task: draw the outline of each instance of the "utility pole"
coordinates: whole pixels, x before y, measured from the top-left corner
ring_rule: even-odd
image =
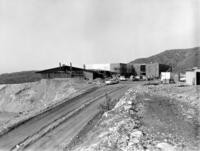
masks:
[[[70,61],[70,75],[72,78],[72,63]]]

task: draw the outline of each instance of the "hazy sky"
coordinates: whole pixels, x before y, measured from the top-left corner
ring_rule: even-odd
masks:
[[[81,66],[84,64],[118,62],[128,62],[140,57],[146,57],[157,53],[167,49],[184,48],[199,46],[200,42],[200,27],[199,20],[200,16],[198,10],[199,5],[197,0],[0,0],[0,73],[27,70],[36,70],[58,66],[59,62],[69,64],[70,61],[74,65]]]

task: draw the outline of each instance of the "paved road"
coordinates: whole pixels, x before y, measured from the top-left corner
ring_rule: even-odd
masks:
[[[64,115],[68,114],[77,108],[86,103],[94,98],[112,90],[117,90],[123,86],[125,86],[125,84],[116,84],[118,85],[113,85],[100,88],[79,98],[74,99],[59,106],[51,110],[32,119],[17,127],[11,131],[4,135],[0,137],[0,149],[5,150],[11,150],[14,146],[18,144],[29,136],[30,136],[36,132],[40,131],[41,128],[46,126],[52,123],[57,119],[58,119]],[[97,106],[106,98],[101,98],[103,99],[99,99],[93,103],[89,106],[74,117],[68,120],[56,128],[56,129],[39,140],[34,144],[30,145],[28,149],[35,149],[39,150],[39,149],[43,150],[45,149],[49,150],[59,146],[57,145],[64,141],[66,142],[71,140],[70,139],[76,135],[79,131],[97,112]],[[115,98],[119,97],[127,90],[129,86],[127,86],[119,91],[114,92],[111,96]]]

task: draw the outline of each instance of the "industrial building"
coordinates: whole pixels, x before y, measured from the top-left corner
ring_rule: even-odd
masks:
[[[163,72],[167,72],[171,71],[171,66],[157,63],[142,64],[138,64],[134,63],[135,64],[132,64],[135,71],[135,74],[139,76],[146,76],[146,77],[151,79],[152,78],[159,78],[162,71]]]
[[[112,72],[115,72],[121,75],[128,77],[132,75],[145,76],[148,78],[159,78],[162,71],[163,72],[167,72],[171,71],[171,66],[157,63],[152,63],[146,64],[144,63],[140,64],[134,63],[134,64],[116,63],[111,63],[109,64],[96,64],[86,65],[86,69],[91,70],[104,70]]]
[[[165,65],[157,63],[143,64],[135,64],[115,63],[110,63],[108,64],[98,64],[84,65],[83,68],[73,67],[71,63],[70,66],[69,66],[60,64],[59,67],[48,69],[36,72],[37,73],[41,74],[43,78],[68,78],[77,77],[92,80],[96,78],[102,78],[111,77],[114,75],[121,75],[126,77],[130,77],[132,75],[137,76],[135,75],[141,76],[145,76],[148,78],[159,78],[162,71],[163,72],[167,72],[171,71],[171,67],[169,65]]]
[[[191,85],[200,85],[200,68],[194,67],[196,68],[194,68],[190,70],[186,70],[185,74],[186,72],[186,84]]]
[[[114,75],[115,73],[109,71],[103,70],[99,70],[97,71],[93,70],[89,70],[82,68],[75,67],[71,66],[63,65],[55,68],[53,68],[44,70],[36,72],[36,73],[41,74],[41,75],[44,79],[55,78],[81,78],[85,79],[92,80],[96,78],[100,78],[111,77],[113,73]]]
[[[112,63],[108,64],[94,64],[86,65],[86,69],[89,70],[97,70],[95,71],[102,70],[109,71],[115,73],[120,74],[118,75],[128,76],[132,75],[134,71],[133,66],[129,64],[121,63]]]

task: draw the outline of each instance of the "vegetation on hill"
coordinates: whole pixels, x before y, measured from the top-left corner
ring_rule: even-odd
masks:
[[[185,70],[193,68],[191,67],[199,66],[200,68],[200,47],[194,47],[196,48],[184,49],[179,49],[167,50],[163,52],[153,56],[147,58],[143,58],[137,59],[129,63],[151,63],[157,62],[163,64],[171,65],[173,69],[174,72],[182,72]]]
[[[40,74],[36,74],[35,71],[24,71],[20,72],[11,73],[1,74],[0,77],[0,84],[14,84],[21,83],[32,82],[37,81],[41,79],[41,75]]]

